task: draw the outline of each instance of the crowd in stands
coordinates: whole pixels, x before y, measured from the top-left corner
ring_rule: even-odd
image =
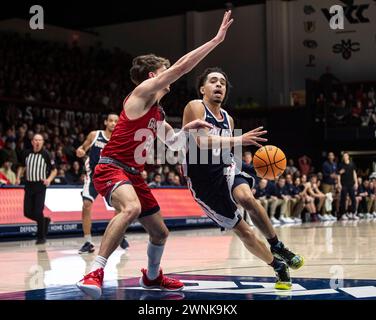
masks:
[[[133,57],[119,48],[112,50],[105,49],[99,44],[86,48],[82,48],[76,45],[31,39],[30,34],[22,35],[15,33],[0,33],[0,97],[12,98],[36,102],[51,103],[79,110],[100,110],[106,113],[120,110],[124,99],[134,88],[129,76],[129,70],[132,64]],[[184,79],[174,83],[172,92],[162,101],[169,107],[169,115],[180,115],[185,105],[181,105],[180,101],[188,101],[196,95],[192,90],[188,90]]]
[[[338,172],[339,164],[332,153],[320,169],[315,169],[309,156],[303,155],[298,159],[296,167],[293,159],[289,159],[285,173],[276,182],[260,179],[253,191],[255,196],[267,211],[271,221],[275,224],[333,220],[337,218],[346,219],[357,219],[362,216],[369,218],[376,217],[376,176],[358,176],[355,193],[356,197],[355,210],[342,215],[339,213],[341,188]],[[85,175],[83,160],[76,157],[75,151],[83,142],[89,132],[103,127],[104,116],[79,112],[68,112],[57,109],[30,107],[22,109],[13,105],[2,109],[0,116],[0,184],[16,184],[15,174],[24,150],[31,148],[31,139],[35,133],[41,133],[45,141],[45,147],[49,152],[58,170],[58,174],[53,183],[60,185],[83,185]],[[149,187],[169,186],[174,187],[187,185],[182,173],[180,165],[147,165],[146,170],[141,173]],[[243,160],[248,163],[252,163],[252,156],[251,152],[246,152]],[[346,199],[346,208],[352,208],[350,199]]]
[[[255,197],[268,213],[272,223],[276,225],[290,223],[343,220],[376,219],[376,173],[366,176],[357,176],[353,187],[355,196],[353,205],[347,193],[342,192],[346,182],[344,176],[340,177],[341,171],[345,166],[345,160],[338,161],[333,153],[329,151],[327,160],[324,161],[319,171],[314,170],[309,157],[305,155],[298,159],[298,167],[295,166],[293,159],[289,159],[287,167],[283,175],[279,177],[277,181],[272,181],[264,179],[260,179],[253,190]],[[252,158],[251,154],[247,151],[249,163]],[[343,209],[341,209],[341,201],[343,201]]]
[[[50,154],[58,170],[58,174],[53,183],[54,184],[83,185],[85,175],[84,166],[84,159],[76,158],[76,150],[84,141],[88,133],[93,130],[103,129],[105,115],[69,111],[69,112],[57,109],[33,107],[20,108],[13,105],[1,107],[0,120],[0,184],[15,184],[15,178],[14,173],[19,165],[24,151],[32,148],[31,143],[31,139],[35,133],[39,133],[43,135],[46,149]],[[181,174],[179,166],[149,166],[147,167],[149,172],[142,172],[146,180],[152,186],[178,186],[184,184],[184,179]],[[7,180],[4,177],[6,174]]]
[[[352,126],[361,127],[376,126],[376,96],[375,94],[376,82],[354,83],[341,83],[331,72],[328,67],[326,72],[321,76],[317,87],[315,91],[315,121],[318,123],[325,123],[329,126]]]
[[[50,152],[58,170],[58,176],[55,180],[55,184],[82,184],[84,178],[83,161],[75,156],[75,149],[82,143],[89,131],[103,128],[103,116],[112,111],[120,113],[124,99],[134,87],[130,80],[129,73],[133,57],[119,48],[112,50],[102,48],[101,44],[86,48],[67,44],[33,39],[30,34],[20,35],[16,33],[0,32],[0,165],[3,171],[9,172],[9,168],[16,170],[24,150],[31,148],[31,139],[34,133],[43,133],[46,149]],[[162,105],[167,106],[169,116],[181,115],[185,105],[180,101],[188,101],[196,96],[194,91],[188,89],[184,78],[173,84],[171,93],[162,100]],[[148,181],[155,185],[178,185],[184,182],[176,167],[170,166],[168,174],[167,168],[154,168],[153,172],[161,174],[160,178],[148,175]],[[10,173],[10,183],[15,181]]]
[[[129,79],[129,70],[133,57],[119,49],[110,50],[104,49],[99,45],[84,49],[77,46],[69,46],[65,44],[34,40],[28,35],[23,36],[9,33],[0,33],[0,142],[0,184],[16,184],[15,173],[25,150],[31,148],[31,139],[36,132],[43,135],[46,147],[58,170],[58,174],[53,183],[60,185],[82,185],[85,177],[83,160],[76,157],[75,151],[83,142],[90,131],[103,128],[104,117],[111,111],[120,112],[123,99],[134,88]],[[294,166],[294,161],[290,159],[285,173],[275,182],[261,179],[253,191],[255,196],[266,210],[274,224],[308,221],[343,219],[371,218],[376,217],[376,176],[359,176],[356,184],[355,205],[346,197],[346,208],[356,208],[347,214],[339,214],[341,187],[336,169],[328,174],[328,170],[336,161],[332,159],[319,170],[313,169],[311,159],[304,155],[298,159],[298,167]],[[316,100],[316,121],[337,125],[376,126],[376,101],[375,93],[376,83],[354,84],[343,84],[328,70],[320,79]],[[187,184],[178,165],[148,165],[142,175],[150,187],[171,186],[175,187]],[[175,84],[170,94],[161,102],[168,107],[168,116],[181,115],[184,106],[181,102],[195,98],[194,92],[188,89],[183,80]],[[253,154],[245,154],[244,161],[250,162]],[[102,112],[93,112],[94,108]]]

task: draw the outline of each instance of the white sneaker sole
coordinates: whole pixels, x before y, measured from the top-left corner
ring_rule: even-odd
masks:
[[[80,290],[94,299],[98,299],[100,298],[102,293],[102,289],[97,286],[93,285],[85,285],[80,282],[79,282],[75,284]]]

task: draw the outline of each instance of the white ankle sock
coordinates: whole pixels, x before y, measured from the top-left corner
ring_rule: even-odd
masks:
[[[159,275],[159,271],[161,258],[164,250],[164,245],[156,245],[152,244],[149,240],[147,251],[148,259],[148,268],[147,275],[148,279],[152,280],[156,279]]]
[[[98,255],[95,259],[95,260],[91,268],[90,272],[94,271],[100,268],[105,268],[107,261],[107,259],[103,257]]]
[[[91,235],[86,235],[84,236],[85,242],[89,242],[92,243],[92,239]]]

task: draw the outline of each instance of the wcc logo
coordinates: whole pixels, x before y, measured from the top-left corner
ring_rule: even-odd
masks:
[[[350,24],[369,23],[370,21],[365,15],[365,14],[369,7],[369,4],[363,4],[355,5],[353,0],[352,1],[346,0],[341,0],[346,6],[337,5],[333,5],[330,9],[325,8],[321,9],[325,17],[326,17],[330,24],[331,29],[335,30],[336,29],[344,29],[344,17]]]
[[[350,39],[346,40],[342,40],[341,43],[335,44],[333,47],[333,52],[337,54],[342,54],[343,59],[348,60],[351,58],[353,52],[355,52],[360,51],[360,47],[359,49],[360,43],[358,42],[352,42],[352,40]]]

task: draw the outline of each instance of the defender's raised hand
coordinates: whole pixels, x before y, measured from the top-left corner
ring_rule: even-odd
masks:
[[[231,10],[225,12],[222,22],[222,23],[215,38],[216,39],[220,42],[222,42],[225,38],[227,31],[231,24],[233,23],[234,19],[230,19],[231,15]]]

